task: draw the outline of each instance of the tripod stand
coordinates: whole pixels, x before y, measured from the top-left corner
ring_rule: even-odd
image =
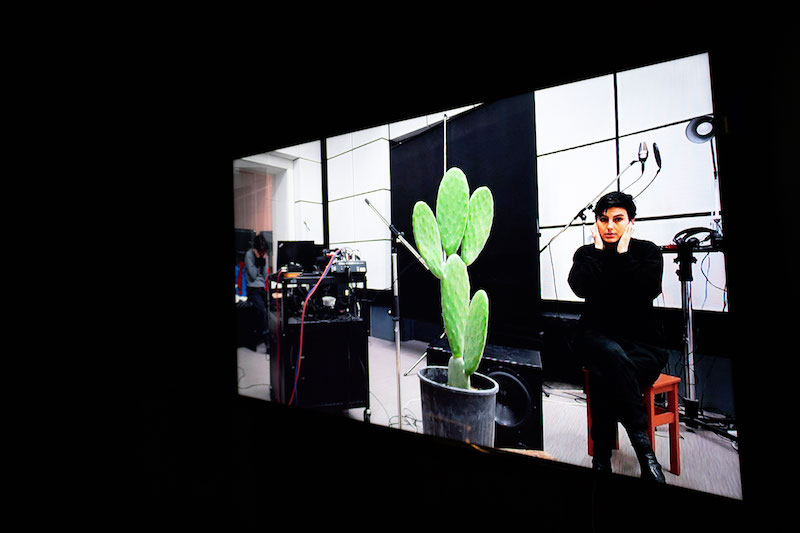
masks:
[[[685,412],[683,418],[687,426],[691,428],[696,428],[700,427],[737,442],[738,437],[704,419],[700,413],[699,404],[696,394],[696,379],[694,355],[694,324],[691,281],[693,281],[692,266],[696,261],[694,251],[704,252],[721,251],[720,235],[716,232],[703,228],[692,228],[679,233],[675,240],[676,244],[661,248],[665,252],[677,252],[677,256],[674,261],[678,266],[676,273],[681,283],[682,311],[684,328],[682,354],[682,360],[684,364],[684,373],[683,378],[685,386],[684,407]],[[710,246],[700,247],[698,239],[689,236],[704,231],[711,232],[712,242]],[[727,423],[732,419],[725,419]]]

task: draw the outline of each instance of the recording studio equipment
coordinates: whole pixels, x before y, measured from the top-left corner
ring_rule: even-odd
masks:
[[[676,273],[681,283],[682,308],[684,325],[683,350],[682,356],[684,364],[684,383],[685,393],[684,402],[686,423],[690,427],[696,427],[700,424],[699,419],[699,403],[696,397],[696,381],[694,359],[694,335],[693,312],[691,283],[693,279],[692,266],[696,261],[694,252],[723,251],[723,239],[721,233],[713,229],[700,227],[694,227],[680,231],[674,236],[672,244],[660,247],[663,254],[673,252],[678,254],[674,261],[678,266]],[[704,238],[697,238],[702,234],[706,234]],[[709,240],[708,246],[701,244]],[[725,436],[730,436],[725,433],[719,433]]]
[[[704,115],[706,116],[696,117],[690,121],[685,131],[686,137],[692,142],[698,144],[704,143],[711,139],[715,135],[714,121],[712,115]]]
[[[286,268],[268,276],[268,319],[271,386],[271,397],[274,401],[295,406],[322,409],[348,409],[365,406],[364,418],[369,419],[368,321],[362,317],[359,295],[366,286],[366,262],[358,261],[364,272],[352,273],[350,264],[336,271],[333,267],[339,256],[337,252],[327,256],[323,272],[292,271]],[[299,257],[316,264],[316,253],[324,250],[304,243],[293,250],[299,252],[294,258]],[[287,260],[292,249],[286,246]]]
[[[500,388],[496,399],[495,422],[495,447],[543,450],[542,383],[542,369],[540,351],[505,347],[487,344],[477,371],[497,381]],[[446,335],[429,343],[426,351],[428,365],[447,366],[451,353]]]
[[[400,360],[400,344],[401,340],[400,329],[399,290],[399,277],[397,257],[397,243],[402,244],[417,260],[426,270],[430,270],[421,256],[408,242],[397,228],[382,216],[380,212],[365,198],[365,202],[389,229],[393,237],[392,241],[391,260],[392,291],[393,295],[393,306],[391,312],[394,330],[397,390],[398,427],[401,427],[403,421],[400,379],[401,379]]]
[[[642,175],[644,172],[645,162],[647,159],[649,154],[647,144],[644,142],[640,142],[638,154],[638,159],[641,165],[642,171]]]
[[[648,158],[648,153],[646,143],[642,142],[639,147],[638,155],[638,159],[630,162],[628,166],[617,174],[612,181],[607,184],[602,190],[565,225],[562,228],[559,232],[550,239],[546,245],[539,250],[540,254],[552,244],[554,240],[564,233],[574,221],[580,218],[585,221],[584,211],[593,210],[593,205],[611,185],[615,183],[625,172],[638,162],[640,162],[642,167],[642,176],[644,171],[644,161]]]
[[[634,197],[634,199],[638,198],[655,180],[659,174],[662,168],[660,151],[656,143],[653,143],[654,156],[656,160],[657,166],[657,170],[655,174],[650,180],[645,187],[642,188]],[[633,182],[627,186],[623,190],[623,192],[629,188],[643,176],[643,172],[642,175]]]
[[[254,239],[256,234],[255,230],[248,229],[234,228],[235,265],[237,265],[244,261],[244,257],[247,251],[252,248]]]
[[[334,262],[330,270],[335,273],[347,273],[349,272],[353,274],[366,274],[367,271],[366,262],[361,260],[343,260]]]
[[[279,241],[277,248],[277,269],[285,267],[290,271],[313,272],[321,271],[327,262],[324,251],[323,245],[317,245],[312,241]]]
[[[310,319],[301,322],[301,317],[290,317],[279,327],[273,313],[270,320],[269,350],[270,356],[270,391],[271,399],[286,405],[317,409],[348,409],[365,407],[365,420],[369,415],[369,384],[368,339],[366,321],[360,317],[350,315],[333,319]]]
[[[235,303],[236,329],[236,347],[246,347],[255,352],[260,341],[256,334],[256,330],[258,326],[258,311],[253,303],[243,300]]]
[[[656,143],[654,141],[653,146],[654,158],[655,158],[659,171],[661,168],[661,160],[660,151]]]
[[[280,308],[281,318],[292,317],[299,317],[305,309],[305,319],[332,319],[350,316],[360,316],[360,296],[366,289],[366,261],[343,261],[344,265],[336,267],[340,263],[334,259],[324,276],[319,272],[299,272],[287,268],[269,276],[270,310],[276,312]]]

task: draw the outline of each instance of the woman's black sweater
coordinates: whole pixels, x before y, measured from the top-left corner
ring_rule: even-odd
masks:
[[[583,330],[590,330],[611,337],[618,337],[658,344],[661,340],[655,319],[653,301],[662,292],[663,259],[660,249],[650,241],[631,239],[627,252],[619,254],[614,246],[599,250],[591,244],[580,247],[574,254],[572,267],[567,280],[577,296],[585,299],[585,308],[581,316],[580,325]]]

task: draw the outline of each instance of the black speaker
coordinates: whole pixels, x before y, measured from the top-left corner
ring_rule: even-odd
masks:
[[[274,328],[276,314],[270,313],[270,334],[268,338],[268,346],[270,355],[271,399],[284,404],[317,409],[338,410],[362,407],[369,408],[369,388],[368,343],[366,321],[359,317],[341,318],[330,320],[305,320],[301,327],[300,317],[288,317],[279,330]],[[300,358],[301,328],[302,332],[302,355]]]
[[[256,233],[254,230],[248,229],[235,228],[234,231],[235,255],[235,264],[237,265],[243,261],[246,253],[252,246]]]
[[[543,450],[542,379],[542,369],[540,351],[505,347],[487,344],[485,348],[483,357],[477,371],[496,380],[500,388],[496,400],[495,421],[496,425],[495,448],[515,448]],[[427,364],[435,366],[446,366],[451,354],[449,344],[445,337],[431,342],[427,349]]]

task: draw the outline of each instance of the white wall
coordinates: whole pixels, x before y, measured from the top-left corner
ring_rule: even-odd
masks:
[[[440,113],[410,119],[399,122],[361,130],[326,139],[328,195],[329,237],[331,247],[346,247],[354,249],[361,259],[367,262],[367,287],[376,290],[390,289],[392,284],[391,273],[391,233],[387,226],[363,200],[367,199],[382,217],[391,223],[390,140],[425,127],[441,120],[445,113]],[[449,117],[473,107],[468,106],[446,112]]]
[[[266,165],[268,171],[273,177],[273,249],[277,249],[278,241],[311,240],[318,244],[324,244],[322,221],[321,164],[320,141],[314,141],[264,154],[256,154],[242,159]],[[276,269],[277,254],[273,254],[273,269]]]
[[[534,92],[537,148],[537,171],[541,249],[584,207],[602,194],[617,189],[616,183],[609,185],[619,171],[624,171],[620,179],[621,189],[636,197],[637,221],[634,237],[649,240],[661,246],[671,243],[675,233],[691,227],[715,228],[719,207],[717,182],[711,142],[696,145],[687,139],[684,131],[692,118],[713,113],[708,55],[702,54],[618,73],[612,74],[554,87]],[[581,301],[568,286],[567,277],[575,249],[592,241],[589,227],[576,225],[565,231],[541,255],[540,279],[543,300]],[[726,310],[724,257],[721,252],[695,254],[692,289],[694,309]],[[663,293],[654,304],[667,307],[681,307],[680,283],[675,272],[674,254],[664,254]],[[639,142],[646,142],[650,151],[643,174],[639,163],[629,166],[637,157]],[[648,187],[657,170],[653,149],[654,142],[661,152],[662,170]],[[589,210],[586,222],[594,223],[594,214]],[[713,213],[706,216],[687,216],[705,212]],[[649,217],[660,217],[656,220],[641,220]]]
[[[379,290],[391,289],[391,237],[389,229],[366,203],[366,198],[387,221],[391,219],[390,140],[426,127],[441,120],[446,113],[449,118],[475,106],[467,106],[456,109],[356,131],[319,141],[314,141],[244,158],[245,160],[266,165],[269,173],[274,176],[273,197],[273,239],[276,246],[278,241],[295,240],[312,240],[319,245],[324,243],[322,215],[321,141],[326,143],[327,160],[329,243],[332,248],[345,247],[352,248],[367,265],[367,288]]]

